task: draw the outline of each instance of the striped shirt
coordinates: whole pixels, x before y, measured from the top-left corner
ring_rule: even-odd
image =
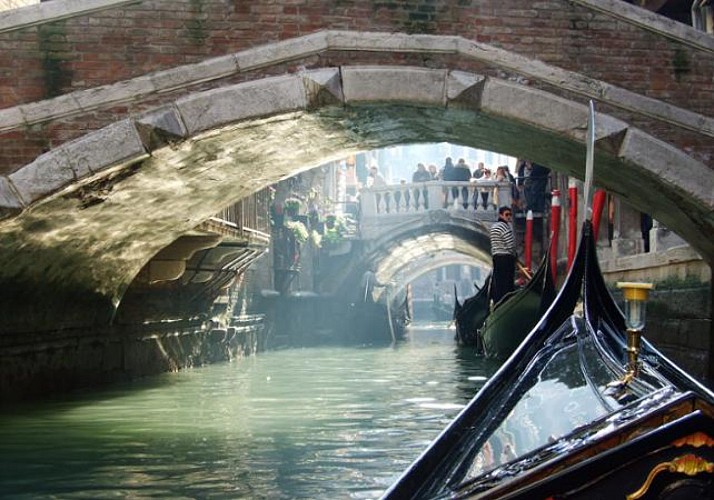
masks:
[[[514,234],[511,227],[506,221],[499,220],[493,224],[490,229],[491,253],[493,255],[511,255],[516,256],[516,246]]]

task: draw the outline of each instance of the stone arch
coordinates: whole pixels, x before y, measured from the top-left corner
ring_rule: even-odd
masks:
[[[517,83],[456,70],[403,67],[350,66],[315,70],[247,82],[188,95],[136,118],[123,120],[49,152],[2,180],[2,262],[15,264],[0,267],[0,279],[16,282],[47,283],[79,293],[89,293],[115,304],[138,270],[156,252],[224,206],[260,188],[323,161],[357,151],[396,144],[445,141],[527,157],[582,179],[587,108],[583,104]],[[710,169],[681,151],[609,115],[597,113],[596,184],[624,198],[677,231],[711,262],[714,255],[713,183]]]
[[[367,246],[357,253],[358,257],[342,268],[339,276],[335,276],[327,293],[342,296],[350,296],[354,291],[364,272],[370,269],[375,273],[377,280],[382,283],[394,282],[394,278],[401,274],[410,277],[409,282],[424,273],[450,263],[491,266],[488,229],[485,224],[464,218],[451,217],[444,211],[437,211],[433,221],[429,223],[412,222],[389,230],[384,235],[369,242]],[[447,259],[436,261],[431,257],[446,250],[451,254]],[[395,284],[394,292],[400,292],[408,282]],[[378,300],[385,300],[382,292],[376,294]],[[408,269],[414,264],[420,266],[420,270]]]

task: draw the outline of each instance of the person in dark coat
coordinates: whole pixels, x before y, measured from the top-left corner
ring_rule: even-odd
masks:
[[[412,183],[423,182],[427,182],[432,180],[432,176],[427,170],[423,163],[417,163],[417,170],[413,173],[412,178]]]
[[[451,157],[447,157],[445,160],[445,163],[440,172],[440,180],[447,182],[454,182],[454,167],[453,162]],[[444,199],[443,207],[447,209],[449,202],[449,192],[448,188],[444,187],[443,189]]]
[[[454,168],[453,180],[459,182],[469,182],[471,178],[471,173],[470,169],[463,158],[460,158]],[[468,186],[463,186],[460,188],[456,187],[452,188],[452,194],[455,200],[458,196],[460,190],[461,193],[461,203],[464,209],[467,209],[468,205]]]

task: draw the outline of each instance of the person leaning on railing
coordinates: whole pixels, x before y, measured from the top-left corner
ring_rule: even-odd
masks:
[[[459,182],[469,182],[471,178],[471,173],[470,169],[463,158],[460,158],[454,169],[453,180]],[[460,190],[461,192],[461,204],[465,210],[468,206],[468,187],[462,186]],[[455,200],[458,196],[459,188],[454,188],[453,193]]]
[[[417,163],[417,170],[413,173],[412,178],[413,183],[423,182],[427,182],[432,180],[432,176],[427,170],[423,163]]]
[[[483,209],[486,211],[489,197],[490,189],[489,187],[483,187],[478,190],[474,192],[474,209],[477,209],[479,203],[478,196],[480,193],[481,202]],[[491,176],[491,169],[485,168],[483,174],[481,178],[477,179],[477,183],[483,183],[492,181]]]

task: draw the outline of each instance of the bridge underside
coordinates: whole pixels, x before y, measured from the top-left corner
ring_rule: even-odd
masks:
[[[139,271],[156,253],[232,202],[295,173],[356,152],[393,145],[444,141],[530,159],[576,177],[583,178],[587,107],[532,88],[474,74],[406,67],[368,68],[351,67],[327,69],[246,83],[192,95],[132,120],[126,120],[55,149],[1,181],[0,280],[3,286],[1,331],[33,331],[106,324],[115,316],[123,295]],[[713,181],[709,169],[682,152],[606,114],[597,115],[596,185],[616,194],[678,232],[710,262],[714,259]]]

